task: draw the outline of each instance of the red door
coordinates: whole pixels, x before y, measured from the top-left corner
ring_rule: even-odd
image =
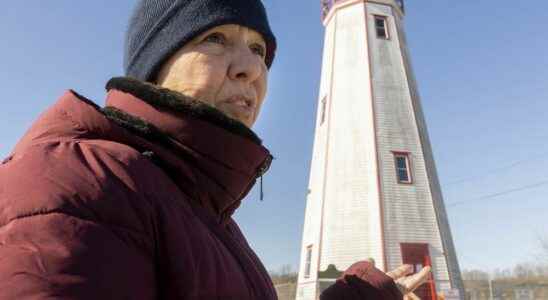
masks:
[[[428,244],[412,243],[401,243],[401,248],[403,263],[413,265],[414,269],[414,272],[418,272],[425,266],[431,266],[431,259],[429,253]],[[424,284],[415,290],[415,294],[422,300],[437,300],[434,280],[431,274],[428,282]]]

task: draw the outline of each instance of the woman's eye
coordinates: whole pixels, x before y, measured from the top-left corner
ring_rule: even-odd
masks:
[[[213,33],[204,38],[204,41],[214,43],[225,45],[226,39],[223,34],[219,33]]]
[[[266,55],[266,51],[265,47],[259,44],[254,44],[250,46],[250,48],[252,51],[254,53],[264,58]]]

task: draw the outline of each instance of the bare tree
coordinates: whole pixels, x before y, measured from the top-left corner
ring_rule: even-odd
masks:
[[[527,279],[533,277],[534,275],[534,268],[532,265],[523,263],[522,264],[518,264],[514,267],[513,274],[515,278],[523,279]]]
[[[297,281],[297,277],[298,275],[296,271],[294,271],[292,266],[290,265],[283,265],[277,270],[279,271],[272,271],[271,270],[270,275],[274,284],[294,283]]]
[[[487,272],[475,269],[471,270],[463,270],[462,275],[463,279],[466,280],[475,280],[473,281],[482,280],[488,280],[489,276]]]
[[[548,264],[544,264],[546,265],[536,265],[535,268],[535,272],[536,276],[543,277],[548,277]]]
[[[540,244],[542,253],[545,261],[548,263],[548,236],[543,236],[545,237],[540,237]]]
[[[503,268],[505,269],[496,268],[494,272],[494,279],[507,279],[512,277],[512,273],[510,269],[508,268]]]

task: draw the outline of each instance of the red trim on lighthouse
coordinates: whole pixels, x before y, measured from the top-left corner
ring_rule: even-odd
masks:
[[[383,261],[383,271],[388,271],[388,264],[386,251],[385,234],[385,228],[384,207],[383,194],[381,182],[382,177],[380,173],[381,173],[381,164],[379,155],[378,150],[377,127],[376,111],[375,106],[375,100],[373,88],[372,75],[372,62],[369,39],[370,38],[369,31],[369,21],[368,16],[367,5],[364,5],[365,28],[366,32],[366,36],[368,40],[367,43],[368,66],[369,70],[369,81],[370,87],[373,125],[374,130],[373,135],[375,143],[375,152],[377,172],[377,182],[379,197],[379,210],[380,218],[381,240]]]
[[[424,243],[401,243],[400,245],[402,256],[402,260],[404,264],[408,264],[412,265],[414,269],[414,273],[419,272],[423,267],[428,266],[432,267],[431,258],[429,252],[429,245]],[[432,274],[430,272],[428,281],[426,283],[415,290],[415,294],[422,300],[437,300],[437,295],[435,287],[435,283]]]
[[[404,13],[399,6],[400,5],[394,5],[384,2],[373,0],[336,0],[333,4],[329,9],[328,13],[323,17],[322,22],[325,27],[327,24],[334,15],[336,10],[341,9],[347,6],[349,6],[356,3],[362,3],[367,4],[367,2],[376,4],[387,5],[391,6],[396,11],[397,11],[399,16],[403,16],[405,14]]]

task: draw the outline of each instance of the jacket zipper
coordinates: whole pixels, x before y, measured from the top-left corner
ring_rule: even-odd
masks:
[[[255,179],[261,177],[267,172],[270,167],[273,160],[274,159],[272,155],[269,154],[258,169],[257,170]]]
[[[273,156],[269,154],[263,163],[262,163],[257,172],[257,176],[256,178],[260,177],[260,201],[263,201],[264,197],[263,184],[263,176],[267,171],[269,169],[273,159]]]

